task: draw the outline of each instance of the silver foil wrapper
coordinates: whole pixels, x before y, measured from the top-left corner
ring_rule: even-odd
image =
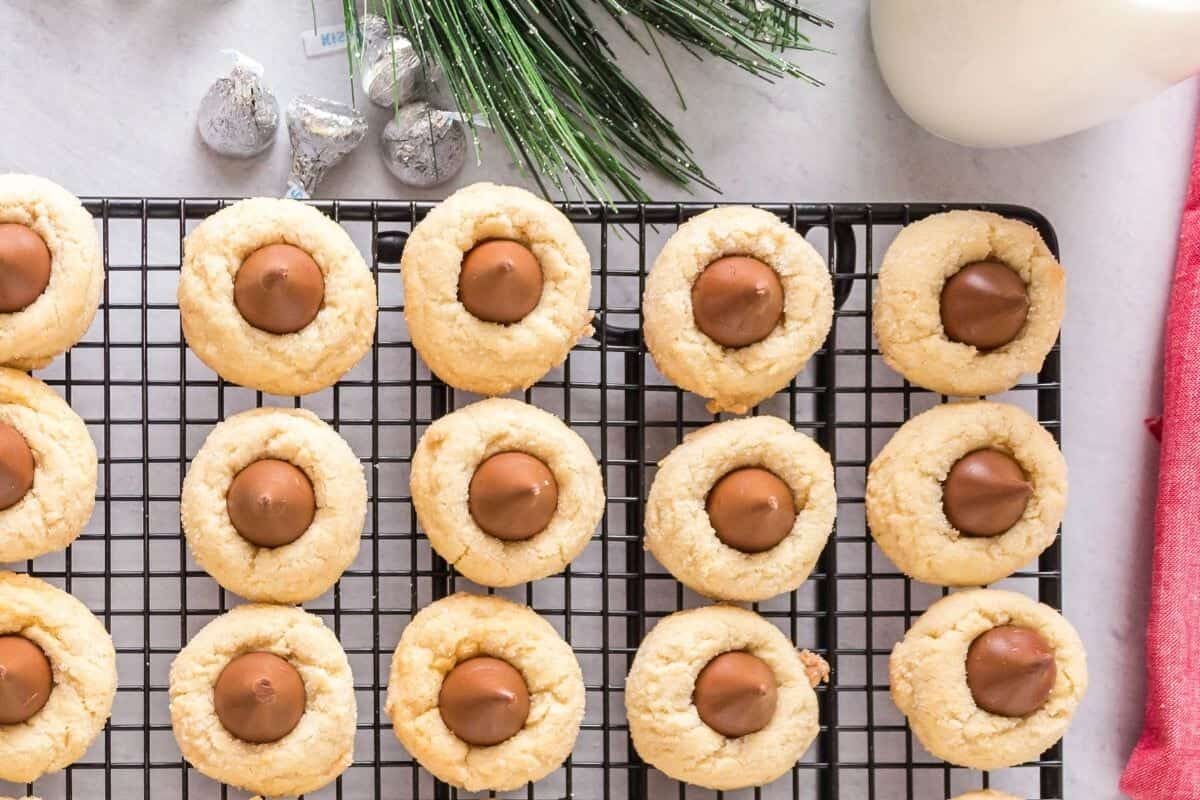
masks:
[[[435,108],[424,102],[417,102],[401,108],[383,130],[381,141],[384,162],[391,173],[405,185],[422,188],[437,186],[455,177],[464,166],[468,144],[466,132],[458,114]]]
[[[287,189],[285,197],[297,199],[308,199],[329,168],[335,165],[354,149],[365,137],[368,125],[362,114],[346,104],[308,95],[299,95],[290,102],[287,109],[287,123],[293,154]]]
[[[263,152],[273,143],[279,123],[279,105],[271,89],[262,81],[263,69],[259,63],[235,51],[228,51],[234,58],[234,64],[229,73],[212,84],[201,100],[197,121],[198,130],[203,141],[214,151],[226,156],[248,158]]]
[[[427,95],[429,84],[436,80],[436,76],[426,71],[412,43],[406,38],[388,30],[387,22],[381,15],[364,15],[361,25],[363,37],[363,47],[360,71],[363,90],[375,105],[387,107],[395,105],[403,106]]]

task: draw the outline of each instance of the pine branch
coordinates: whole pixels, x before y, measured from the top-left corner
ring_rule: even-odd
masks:
[[[607,202],[615,195],[645,200],[639,175],[654,169],[685,189],[697,184],[714,189],[675,127],[627,77],[591,15],[601,8],[645,53],[656,53],[670,73],[657,37],[675,38],[691,55],[711,54],[762,78],[797,78],[819,86],[819,82],[787,58],[787,51],[815,50],[801,26],[828,26],[832,23],[786,0],[462,0],[371,0],[394,28],[410,38],[425,64],[439,64],[458,106],[466,115],[482,114],[516,159],[566,196],[583,195]],[[348,35],[357,38],[358,12],[356,0],[344,0]],[[634,17],[642,21],[642,34],[630,22]]]

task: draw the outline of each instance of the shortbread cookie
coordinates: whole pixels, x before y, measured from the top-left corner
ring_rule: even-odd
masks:
[[[170,713],[174,734],[184,758],[209,778],[265,796],[293,795],[312,792],[336,779],[352,763],[357,715],[353,678],[347,657],[335,635],[315,616],[295,607],[248,605],[233,609],[205,625],[176,657],[170,669]],[[278,674],[263,672],[252,664],[239,676],[225,674],[232,663],[236,671],[247,654],[279,664]],[[274,733],[247,741],[225,726],[237,719],[239,733],[256,729],[261,733],[274,729]],[[288,687],[283,676],[298,676],[302,691]],[[280,718],[290,711],[297,711],[288,722],[280,725]],[[292,709],[301,697],[303,709]],[[232,710],[221,713],[226,703]]]
[[[832,530],[837,506],[833,468],[829,455],[812,439],[779,418],[762,416],[717,423],[690,434],[662,460],[651,487],[646,507],[645,546],[680,581],[701,594],[718,599],[736,601],[759,601],[797,588],[811,572]]]
[[[405,312],[413,344],[432,371],[451,386],[486,395],[497,395],[530,386],[563,361],[580,337],[592,334],[590,303],[591,269],[588,252],[569,220],[551,205],[520,188],[481,183],[456,191],[415,227],[406,242],[401,263],[405,293]]]
[[[891,695],[897,707],[908,719],[912,731],[930,753],[953,764],[979,769],[999,769],[1035,759],[1062,737],[1087,687],[1087,669],[1083,646],[1075,630],[1058,612],[1019,593],[975,588],[952,594],[936,602],[919,618],[893,650],[890,660]]]
[[[99,306],[105,271],[94,220],[74,195],[47,179],[28,175],[0,174],[0,364],[27,371],[40,368],[76,343],[87,332]]]
[[[411,483],[414,508],[433,549],[467,578],[485,586],[506,587],[558,573],[586,547],[603,515],[605,503],[602,475],[595,457],[583,439],[552,414],[515,400],[495,398],[469,405],[434,422],[420,440],[412,458]]]
[[[289,199],[256,198],[239,202],[207,218],[187,237],[178,293],[182,327],[189,346],[203,362],[228,381],[274,394],[304,395],[330,386],[364,357],[374,337],[377,304],[374,280],[358,249],[342,227],[311,206]]]
[[[104,727],[110,714],[117,686],[116,655],[111,638],[100,621],[79,600],[43,581],[26,575],[0,572],[0,640],[6,643],[0,650],[0,681],[8,684],[0,701],[0,714],[8,724],[0,724],[0,780],[26,784],[77,761]],[[24,709],[23,714],[9,705],[16,699]]]
[[[1036,230],[1028,224],[982,211],[953,211],[936,214],[903,228],[889,248],[881,266],[873,316],[875,335],[886,363],[916,385],[947,395],[975,396],[1002,392],[1014,386],[1023,374],[1038,372],[1058,336],[1065,306],[1065,273]]]
[[[393,657],[386,706],[399,740],[421,765],[443,781],[469,791],[510,791],[549,775],[571,754],[583,718],[585,695],[581,669],[572,649],[546,620],[528,608],[497,597],[455,594],[424,607],[406,627]]]
[[[190,466],[182,487],[181,514],[184,534],[195,559],[220,585],[252,601],[298,603],[317,597],[332,587],[358,554],[368,495],[361,465],[346,441],[314,414],[302,409],[264,408],[238,413],[213,429]],[[272,469],[264,475],[253,474],[265,467]]]
[[[969,401],[938,405],[903,424],[869,467],[866,495],[867,520],[873,537],[890,559],[908,576],[930,583],[954,586],[982,585],[1000,580],[1034,559],[1053,542],[1067,505],[1067,465],[1053,437],[1028,414],[1014,405],[984,401]]]
[[[82,532],[93,512],[98,478],[97,450],[83,421],[50,387],[20,371],[0,367],[0,563],[21,561],[65,548]]]
[[[659,254],[647,279],[644,300],[646,344],[659,370],[676,385],[707,398],[709,411],[744,412],[786,386],[824,342],[833,320],[833,296],[831,280],[825,261],[803,236],[771,213],[748,207],[725,207],[708,211],[681,225]]]
[[[813,687],[828,677],[828,666],[811,652],[799,652],[777,627],[748,609],[718,605],[677,612],[658,622],[640,644],[625,685],[626,711],[634,746],[643,760],[672,778],[716,790],[731,790],[766,784],[786,773],[806,751],[819,731],[817,698]],[[727,668],[721,660],[736,658]]]

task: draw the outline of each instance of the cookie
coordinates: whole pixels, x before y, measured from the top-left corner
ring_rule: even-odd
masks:
[[[416,515],[433,548],[461,574],[482,586],[507,587],[558,573],[586,547],[604,514],[605,498],[601,471],[594,455],[582,438],[553,415],[516,400],[494,398],[469,405],[435,421],[423,435],[412,457],[411,488]]]
[[[748,602],[762,600],[795,589],[809,576],[832,530],[837,508],[833,466],[829,456],[815,441],[780,418],[761,416],[716,423],[690,434],[660,462],[648,497],[645,524],[645,546],[678,580],[699,593],[717,599]]]
[[[403,632],[392,661],[386,707],[400,742],[422,766],[444,782],[469,791],[510,791],[549,775],[570,755],[583,720],[585,695],[581,669],[572,649],[546,620],[528,608],[494,596],[480,596],[460,593],[436,601],[418,612]],[[471,744],[464,736],[493,744]]]
[[[181,497],[182,528],[194,558],[221,586],[247,599],[261,602],[298,603],[313,599],[330,589],[357,556],[367,504],[367,492],[361,464],[345,440],[314,414],[303,409],[262,408],[236,414],[214,428],[192,462],[184,480]],[[278,527],[280,518],[299,518],[289,532]],[[283,473],[258,476],[249,473],[266,465]]]
[[[0,174],[0,275],[0,364],[26,371],[42,368],[77,342],[87,331],[99,307],[105,270],[94,220],[74,195],[49,180],[31,175]]]
[[[975,396],[1003,392],[1015,385],[1024,373],[1037,373],[1057,339],[1065,306],[1065,273],[1036,230],[1028,224],[982,211],[953,211],[936,214],[905,227],[888,248],[880,270],[873,315],[875,336],[886,363],[914,384],[946,395]]]
[[[186,239],[178,292],[182,328],[189,347],[207,365],[227,381],[273,394],[304,395],[330,386],[362,359],[372,344],[376,320],[376,289],[371,273],[350,237],[340,226],[313,207],[288,199],[256,198],[235,203],[204,220]]]
[[[922,614],[892,651],[889,664],[891,695],[898,709],[905,715],[914,734],[930,753],[952,764],[979,769],[999,769],[1035,759],[1062,737],[1087,687],[1087,669],[1083,646],[1075,630],[1058,612],[1023,595],[1001,590],[971,589],[943,597]]]
[[[551,205],[520,188],[479,183],[453,193],[414,228],[405,245],[401,263],[405,295],[405,313],[413,345],[431,370],[450,386],[485,395],[497,395],[529,387],[563,361],[580,337],[592,335],[590,308],[591,267],[587,250],[568,218]]]
[[[973,791],[957,796],[952,800],[1021,800],[1012,795],[989,789],[984,790]]]
[[[169,684],[170,712],[173,731],[184,758],[202,773],[215,780],[265,796],[292,795],[313,792],[336,779],[352,763],[357,715],[353,678],[347,657],[335,635],[314,615],[294,607],[245,604],[210,621],[187,643],[171,664]],[[248,681],[246,697],[230,696],[231,712],[222,712],[225,670],[246,654],[268,654],[286,663],[279,668],[289,675],[299,673],[303,706],[291,727],[278,727],[278,718],[271,715],[282,704],[295,702],[295,693],[289,695],[283,681],[252,673],[237,677]],[[226,728],[240,711],[240,724],[287,728],[281,738],[248,742]]]
[[[817,698],[813,687],[829,676],[826,662],[806,651],[799,652],[777,627],[751,611],[731,606],[709,606],[675,613],[659,621],[640,644],[625,684],[625,705],[633,743],[642,760],[674,779],[716,790],[732,790],[769,783],[789,771],[810,745],[819,731]],[[710,671],[723,669],[717,660],[736,653],[741,661],[724,675],[715,675]],[[762,686],[744,680],[756,671],[763,671]],[[774,702],[763,705],[763,697],[773,697]]]
[[[1054,541],[1066,507],[1068,487],[1066,462],[1052,436],[1024,411],[1013,405],[984,401],[968,401],[938,405],[903,424],[869,467],[865,501],[869,528],[877,544],[906,575],[925,582],[951,586],[977,586],[999,581],[1034,559]]]
[[[722,207],[705,212],[682,225],[664,246],[647,278],[643,302],[645,343],[659,370],[676,385],[708,399],[708,410],[742,413],[787,386],[826,339],[833,319],[833,286],[825,261],[803,236],[771,213],[750,207]]]
[[[73,596],[41,580],[26,575],[0,572],[0,635],[9,641],[0,657],[5,663],[1,673],[36,704],[45,702],[33,715],[18,723],[4,706],[15,696],[7,690],[0,710],[13,724],[0,724],[0,780],[28,784],[45,774],[62,769],[80,758],[104,727],[110,715],[117,685],[116,653],[111,638],[98,618]],[[49,682],[49,695],[43,692]]]
[[[81,534],[93,512],[98,481],[98,461],[96,448],[83,421],[59,395],[43,383],[17,370],[0,368],[0,564],[30,559],[65,548]]]

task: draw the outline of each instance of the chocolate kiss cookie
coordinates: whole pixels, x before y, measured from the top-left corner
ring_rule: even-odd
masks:
[[[206,218],[187,236],[179,278],[178,299],[182,329],[190,349],[211,369],[232,383],[278,395],[307,395],[332,385],[363,358],[373,342],[377,313],[377,294],[372,274],[353,240],[339,224],[314,207],[290,199],[254,198],[237,202]]]
[[[1037,374],[1057,340],[1065,308],[1065,272],[1036,229],[1024,222],[981,211],[956,210],[928,216],[903,228],[888,248],[881,265],[872,318],[874,334],[885,362],[914,384],[938,393],[964,398],[1000,393],[1017,384],[1025,374]]]
[[[1036,759],[1063,736],[1087,688],[1088,674],[1083,646],[1077,633],[1059,612],[1020,593],[989,589],[972,589],[955,592],[936,601],[925,611],[893,649],[889,662],[889,686],[895,706],[904,714],[915,737],[934,756],[955,765],[983,770],[1001,769]]]
[[[27,372],[44,367],[78,341],[89,329],[100,303],[105,272],[96,222],[74,195],[48,180],[30,175],[0,174],[0,365]],[[0,563],[12,560],[0,557]]]
[[[826,339],[833,321],[833,289],[827,262],[798,230],[766,210],[742,206],[726,206],[704,212],[681,225],[658,254],[646,280],[643,299],[645,343],[659,371],[675,385],[706,398],[708,411],[744,413],[787,386]]]
[[[868,527],[876,543],[904,574],[923,582],[952,586],[979,586],[999,581],[1031,562],[1054,541],[1065,510],[1068,488],[1067,465],[1052,434],[1021,408],[1008,404],[989,402],[952,402],[935,407],[902,424],[869,466],[865,497]]]

